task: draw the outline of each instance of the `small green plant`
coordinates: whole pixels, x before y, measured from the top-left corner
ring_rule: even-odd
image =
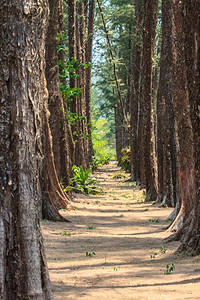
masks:
[[[120,267],[115,266],[113,269],[115,271],[116,271],[120,270]]]
[[[158,223],[160,222],[160,218],[156,218],[158,219],[149,219],[149,222],[155,223],[153,222]]]
[[[60,209],[60,211],[68,211],[65,209]]]
[[[172,222],[172,219],[168,219],[164,222],[168,223]]]
[[[122,169],[126,170],[125,171],[130,173],[131,171],[131,152],[130,147],[127,147],[123,148],[121,152],[122,152],[121,165]]]
[[[88,226],[87,229],[92,230],[93,229],[97,229],[97,226]]]
[[[172,274],[173,270],[174,272],[175,266],[172,262],[171,264],[167,264],[166,266],[166,270],[164,272],[165,275],[169,275]]]
[[[158,255],[158,253],[155,253],[150,256],[152,259],[155,259],[156,255]]]
[[[145,211],[149,211],[149,209],[145,209],[144,211],[147,212]]]
[[[92,160],[91,166],[93,171],[97,170],[102,164],[102,163],[99,157],[95,156],[94,157],[93,155]]]
[[[102,192],[101,188],[97,187],[96,186],[97,181],[93,178],[89,178],[90,173],[91,175],[92,169],[90,168],[85,171],[84,171],[82,166],[78,167],[74,165],[72,168],[74,175],[74,177],[70,179],[71,187],[72,189],[79,190],[87,194],[99,194]],[[75,187],[72,186],[75,185]]]
[[[86,252],[86,256],[89,257],[96,255],[96,253],[95,252],[89,253],[91,252]]]
[[[161,246],[160,248],[160,252],[164,254],[166,251],[166,250],[165,246]]]
[[[63,232],[58,234],[65,236],[71,236],[71,233],[67,233],[66,231]]]

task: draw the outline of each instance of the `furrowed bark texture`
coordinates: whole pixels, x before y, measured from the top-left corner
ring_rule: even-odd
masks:
[[[200,254],[200,185],[200,125],[200,28],[200,2],[195,0],[190,0],[188,1],[183,1],[183,27],[185,35],[184,42],[184,47],[186,66],[186,71],[188,86],[189,95],[190,111],[193,135],[194,145],[194,169],[195,191],[195,197],[193,205],[194,208],[191,213],[192,216],[191,221],[188,225],[182,236],[182,243],[179,250],[186,250],[194,254]]]
[[[75,79],[71,77],[70,80],[70,88],[76,87],[81,89],[81,94],[73,99],[72,99],[70,107],[70,112],[81,118],[72,126],[72,130],[75,144],[75,159],[74,163],[78,166],[82,165],[85,170],[88,165],[88,161],[87,157],[88,151],[88,140],[86,139],[87,133],[86,121],[82,120],[81,116],[86,118],[85,90],[85,67],[79,67],[78,72],[79,78]],[[85,11],[84,2],[68,1],[69,13],[69,53],[70,59],[73,57],[78,60],[79,63],[85,63],[85,18],[84,13]]]
[[[193,137],[189,106],[188,87],[187,83],[185,59],[184,46],[183,16],[182,12],[183,10],[183,5],[182,1],[172,0],[171,5],[173,15],[172,22],[172,51],[171,55],[172,61],[172,95],[174,107],[174,112],[176,136],[176,154],[177,158],[176,173],[176,183],[178,214],[170,229],[177,231],[175,238],[179,239],[183,233],[184,229],[188,227],[188,221],[192,216],[191,212],[194,208],[194,197],[195,193],[194,176],[194,167],[193,144]]]
[[[69,140],[67,131],[65,111],[63,100],[60,91],[59,69],[58,64],[58,55],[57,50],[58,40],[57,36],[59,32],[59,16],[60,6],[62,5],[61,1],[56,1],[50,0],[49,3],[50,13],[50,17],[47,35],[46,46],[46,72],[47,86],[49,94],[48,105],[50,113],[49,119],[52,137],[53,145],[53,151],[56,171],[57,173],[59,182],[61,182],[66,186],[70,185],[70,174],[69,167],[71,164],[69,155],[68,144],[68,140]]]
[[[165,206],[174,206],[176,203],[176,150],[174,111],[173,107],[172,94],[172,71],[171,50],[172,46],[171,39],[172,26],[171,21],[173,15],[171,7],[169,1],[163,1],[162,6],[162,44],[160,64],[160,78],[157,102],[157,141],[158,163],[158,199],[160,203]]]
[[[87,134],[87,130],[86,105],[85,93],[86,77],[86,70],[84,66],[80,67],[78,71],[79,77],[77,81],[79,86],[77,87],[81,89],[81,93],[77,100],[77,109],[76,113],[77,113],[79,117],[85,117],[85,120],[80,119],[78,122],[78,133],[75,137],[79,141],[76,145],[76,161],[78,165],[82,165],[85,170],[88,166],[88,139],[86,138]],[[85,17],[84,13],[85,11],[84,2],[79,2],[77,5],[78,10],[77,17],[77,32],[76,30],[77,38],[77,58],[79,62],[84,65],[86,64],[85,57]]]
[[[72,165],[73,167],[75,160],[74,154],[75,156],[75,147],[72,132],[71,126],[69,120],[68,106],[63,96],[62,103],[63,101],[63,103],[65,118],[66,127],[67,133],[67,141],[69,157],[68,164],[68,169],[70,173],[68,176],[71,178],[73,177]],[[62,34],[64,30],[63,11],[63,0],[60,0],[58,20],[59,22],[59,33],[61,33]],[[58,54],[58,60],[61,60],[64,64],[66,60],[65,53],[64,51],[60,51]],[[65,88],[66,88],[67,85],[66,80],[65,78],[62,78],[60,79]],[[61,75],[64,67],[60,67],[59,72]],[[61,41],[61,45],[64,45],[64,41]],[[62,177],[65,178],[65,176]]]
[[[46,84],[44,71],[45,53],[45,40],[48,10],[48,4],[46,0],[30,2],[25,1],[2,1],[0,9],[0,45],[1,49],[0,88],[1,101],[0,106],[0,180],[0,299],[6,300],[33,299],[53,299],[51,292],[50,283],[47,269],[39,220],[38,195],[39,191],[39,168],[42,158],[41,130],[42,124],[40,112],[43,108],[43,100],[47,98]]]
[[[155,45],[155,39],[157,19],[158,1],[154,1],[146,0],[144,3],[144,13],[145,11],[144,20],[143,50],[143,96],[141,109],[143,109],[143,127],[144,131],[142,133],[141,147],[143,147],[144,163],[145,177],[146,197],[146,201],[155,201],[157,198],[157,167],[155,157],[155,138],[153,128],[154,130],[154,122],[153,103],[152,90],[153,68],[153,61]]]
[[[47,33],[46,48],[46,59],[47,63],[46,68],[47,87],[49,91],[49,98],[44,100],[43,111],[42,109],[43,117],[43,133],[42,131],[43,152],[45,153],[40,174],[41,194],[42,198],[41,209],[42,218],[55,221],[67,221],[59,214],[58,210],[62,208],[67,209],[71,208],[68,196],[63,193],[60,183],[61,183],[61,175],[65,184],[69,185],[69,171],[68,167],[69,159],[69,155],[67,149],[67,136],[64,115],[64,108],[61,95],[60,96],[59,81],[59,77],[57,47],[58,19],[58,2],[55,8],[55,3],[49,2],[50,8],[50,20]],[[52,19],[55,19],[55,27],[52,28]]]

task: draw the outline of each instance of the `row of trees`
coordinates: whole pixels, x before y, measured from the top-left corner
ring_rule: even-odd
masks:
[[[106,76],[107,80],[111,82],[110,97],[104,93],[105,97],[109,98],[115,112],[116,142],[117,157],[120,165],[121,159],[121,150],[125,147],[131,147],[131,178],[146,189],[146,201],[158,202],[165,206],[175,207],[173,214],[169,217],[173,220],[169,227],[170,231],[176,231],[169,239],[182,240],[181,249],[187,248],[199,252],[199,143],[199,74],[199,15],[200,9],[198,1],[178,1],[174,0],[160,1],[139,0],[135,1],[124,1],[110,0],[111,8],[105,6],[102,10],[104,2],[98,2],[99,9],[104,15],[103,25],[108,47],[108,58],[111,62],[109,75],[99,73],[100,78]],[[106,17],[110,28],[104,26]],[[126,21],[124,17],[122,11],[126,13]],[[111,96],[112,92],[115,96],[114,100]]]
[[[153,65],[155,54],[158,1],[143,1],[143,41],[140,45],[140,51],[133,50],[135,61],[142,61],[139,65],[139,76],[133,73],[134,84],[138,84],[132,90],[132,105],[137,109],[131,111],[133,125],[131,129],[131,145],[133,153],[132,158],[132,177],[146,187],[146,201],[156,201],[166,205],[175,207],[174,214],[170,217],[174,220],[168,229],[176,232],[170,239],[182,240],[181,248],[193,250],[199,252],[199,150],[199,115],[198,110],[199,94],[199,18],[198,14],[200,7],[197,1],[162,1],[162,39],[160,59],[160,69],[158,91],[156,99],[156,110],[154,104],[154,80],[155,72]],[[140,6],[142,1],[137,1],[137,21],[140,17]],[[135,117],[136,111],[138,116],[137,122]],[[155,124],[155,109],[156,111],[156,127]],[[155,135],[157,142],[155,148]]]
[[[182,248],[189,248],[199,253],[200,212],[199,191],[199,151],[200,147],[199,128],[199,20],[200,7],[197,0],[162,0],[162,46],[160,50],[156,38],[158,22],[160,14],[158,1],[142,0],[110,1],[111,7],[119,7],[122,13],[126,8],[126,13],[113,16],[112,24],[114,44],[105,19],[104,1],[85,0],[64,2],[66,10],[64,16],[68,18],[68,49],[63,34],[63,1],[45,0],[30,2],[22,1],[3,2],[0,8],[0,42],[1,46],[0,91],[1,98],[0,107],[0,159],[1,163],[0,180],[0,299],[52,299],[39,222],[40,217],[53,220],[66,221],[57,211],[61,208],[70,208],[70,196],[63,192],[61,183],[65,186],[69,185],[73,164],[81,165],[86,169],[91,161],[93,151],[91,140],[91,69],[88,64],[92,59],[92,43],[94,24],[95,3],[98,8],[108,50],[107,78],[114,110],[118,158],[120,162],[121,148],[131,145],[131,177],[146,188],[148,201],[157,199],[165,205],[175,206],[175,218],[170,228],[179,230],[172,238],[182,238]],[[160,70],[154,63],[155,55],[161,51]],[[156,93],[159,74],[158,94]]]

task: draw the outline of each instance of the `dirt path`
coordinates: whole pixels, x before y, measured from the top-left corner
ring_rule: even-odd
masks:
[[[105,194],[98,196],[77,195],[73,202],[76,210],[68,212],[62,212],[72,223],[55,223],[47,221],[42,223],[46,252],[52,285],[55,299],[87,299],[91,300],[102,299],[175,299],[200,299],[200,257],[189,257],[175,254],[178,242],[165,244],[164,238],[170,235],[163,230],[167,225],[166,220],[172,209],[156,207],[142,202],[142,191],[137,190],[132,183],[128,183],[123,179],[112,179],[113,175],[119,170],[114,162],[98,171],[95,175],[99,180]],[[167,265],[173,263],[175,267],[171,275],[164,275]],[[165,246],[166,252],[161,254],[161,246]]]

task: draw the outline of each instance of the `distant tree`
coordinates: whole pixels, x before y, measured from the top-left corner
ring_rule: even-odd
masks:
[[[45,78],[45,45],[48,11],[48,2],[44,0],[32,2],[23,1],[2,1],[0,9],[0,43],[1,47],[0,60],[0,95],[1,99],[0,110],[0,215],[0,298],[5,300],[28,299],[53,299],[45,257],[39,219],[39,201],[40,197],[39,184],[40,168],[43,156],[42,141],[42,119],[43,103],[48,97]]]

